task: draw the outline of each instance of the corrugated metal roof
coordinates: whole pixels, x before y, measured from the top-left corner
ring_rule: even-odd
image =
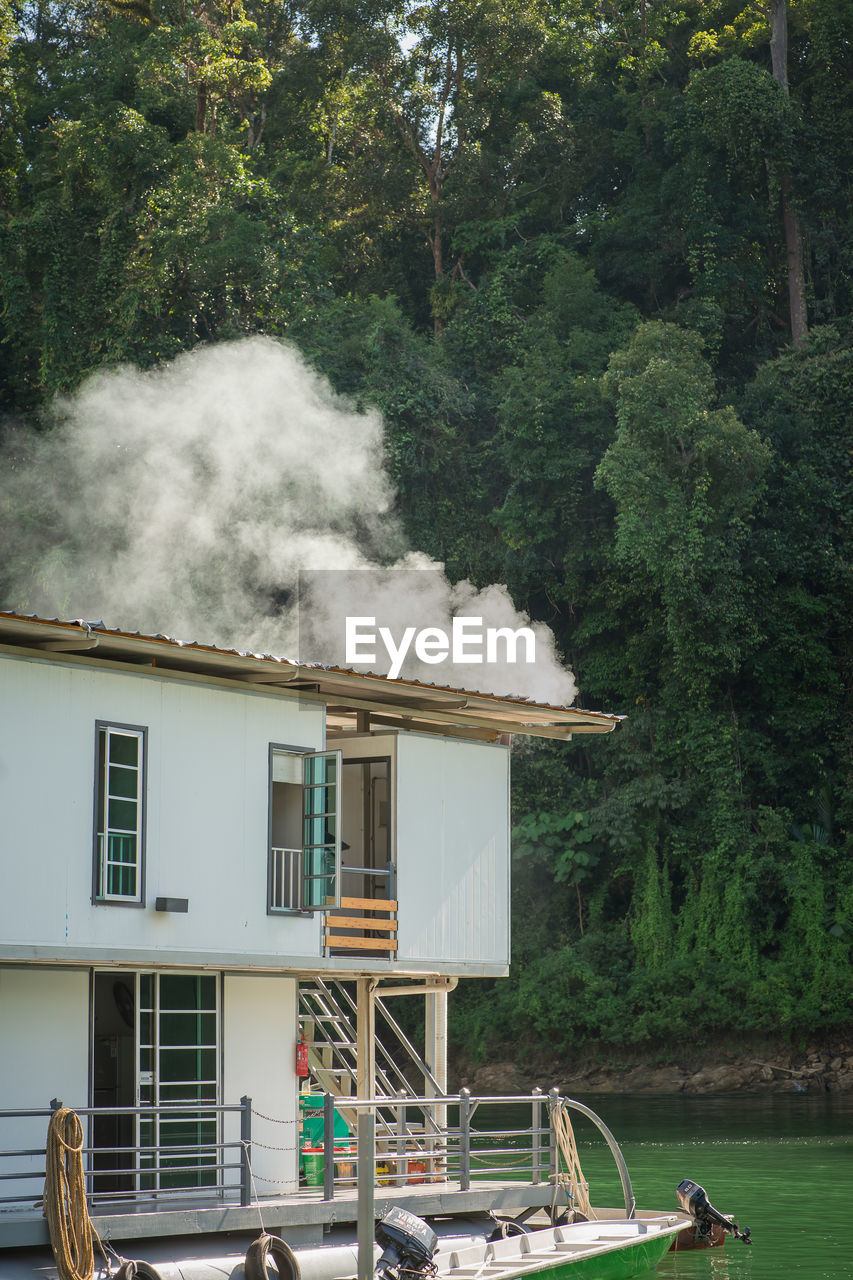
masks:
[[[101,620],[66,620],[0,610],[0,642],[36,648],[41,651],[88,653],[94,659],[122,661],[146,659],[164,671],[171,669],[297,691],[310,684],[310,694],[329,704],[376,711],[384,718],[398,716],[402,723],[420,720],[490,729],[494,732],[520,733],[529,736],[566,737],[578,732],[607,733],[625,717],[537,702],[517,696],[498,695],[376,673],[211,645],[198,641],[182,641],[168,635],[110,628]]]

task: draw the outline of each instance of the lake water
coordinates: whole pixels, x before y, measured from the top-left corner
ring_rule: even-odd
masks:
[[[786,1095],[686,1097],[596,1095],[579,1097],[605,1121],[623,1150],[639,1208],[663,1210],[678,1208],[673,1189],[686,1177],[702,1185],[712,1205],[752,1230],[754,1242],[750,1247],[730,1237],[722,1248],[667,1255],[653,1275],[662,1280],[841,1280],[853,1277],[853,1095]],[[584,1174],[590,1184],[592,1203],[622,1205],[621,1185],[609,1152],[588,1121],[572,1117]]]

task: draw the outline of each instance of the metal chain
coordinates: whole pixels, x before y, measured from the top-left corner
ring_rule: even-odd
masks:
[[[284,1119],[268,1116],[252,1107],[252,1114],[260,1119],[273,1123],[284,1125],[289,1125],[294,1126],[299,1122],[293,1119]]]
[[[517,1159],[504,1159],[501,1165],[493,1166],[488,1166],[498,1170],[505,1166],[519,1166],[529,1161],[529,1156],[525,1155]],[[478,1156],[473,1152],[470,1152],[470,1157],[471,1161],[486,1166],[490,1165],[487,1158]]]
[[[253,1172],[253,1181],[260,1181],[271,1185],[287,1187],[295,1190],[294,1179],[283,1180],[268,1178]]]

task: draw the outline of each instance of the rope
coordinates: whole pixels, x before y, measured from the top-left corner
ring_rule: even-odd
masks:
[[[561,1099],[553,1107],[552,1118],[559,1154],[566,1166],[566,1173],[560,1172],[558,1158],[558,1170],[555,1178],[554,1203],[556,1204],[558,1186],[565,1188],[573,1206],[588,1219],[594,1217],[590,1203],[588,1182],[584,1179],[572,1126],[567,1109]]]
[[[267,1234],[263,1219],[259,1197],[256,1184],[256,1178],[252,1164],[250,1154],[250,1144],[241,1139],[241,1145],[243,1149],[249,1172],[255,1204],[258,1210],[259,1222],[262,1236]]]
[[[109,1263],[100,1240],[92,1225],[87,1206],[82,1152],[84,1141],[83,1127],[77,1114],[69,1108],[60,1108],[51,1116],[47,1136],[44,1199],[44,1215],[47,1220],[52,1248],[60,1280],[91,1280],[94,1275],[93,1240],[97,1243],[109,1271]]]

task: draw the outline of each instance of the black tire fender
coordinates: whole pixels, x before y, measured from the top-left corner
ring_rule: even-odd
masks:
[[[270,1256],[277,1266],[279,1280],[301,1280],[299,1264],[292,1250],[281,1238],[264,1232],[250,1246],[246,1254],[245,1267],[245,1280],[270,1280],[270,1274],[267,1269],[267,1262]]]
[[[150,1264],[144,1261],[123,1259],[114,1280],[162,1280],[159,1272]]]
[[[487,1238],[487,1243],[496,1242],[506,1238],[529,1234],[529,1228],[523,1224],[511,1219],[503,1219],[497,1218],[495,1227]]]

